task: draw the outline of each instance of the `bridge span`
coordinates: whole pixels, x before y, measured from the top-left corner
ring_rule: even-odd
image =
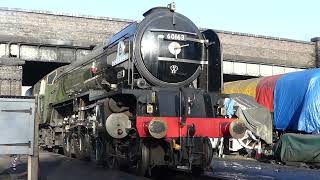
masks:
[[[2,69],[0,79],[0,94],[20,95],[21,91],[21,86],[30,86],[50,71],[60,66],[76,61],[81,57],[89,53],[97,45],[105,42],[115,33],[133,21],[125,19],[78,15],[57,13],[53,12],[16,9],[0,8],[0,69]],[[303,41],[242,33],[226,31],[216,30],[221,38],[223,49],[223,70],[226,81],[279,74],[311,68],[320,67],[320,38],[314,38],[309,41]]]

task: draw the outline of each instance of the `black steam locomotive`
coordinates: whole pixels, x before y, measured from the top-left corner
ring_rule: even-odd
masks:
[[[175,11],[174,3],[166,7],[159,7],[151,9],[144,14],[144,19],[140,22],[131,24],[113,36],[109,42],[95,50],[83,59],[66,66],[60,67],[46,76],[34,86],[33,93],[39,96],[39,111],[41,115],[40,138],[40,146],[56,149],[62,148],[65,155],[74,156],[83,159],[89,159],[106,165],[111,168],[127,166],[136,170],[137,174],[144,175],[155,167],[171,167],[184,166],[194,172],[200,172],[209,167],[212,159],[212,149],[209,138],[229,136],[229,126],[233,119],[220,118],[217,111],[222,85],[221,49],[219,38],[213,30],[200,31],[189,19]]]

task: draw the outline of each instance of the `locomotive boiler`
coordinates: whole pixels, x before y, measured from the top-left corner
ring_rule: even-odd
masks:
[[[39,96],[39,112],[41,117],[40,134],[40,144],[44,147],[63,151],[65,155],[73,156],[83,159],[89,159],[112,168],[126,167],[133,168],[137,174],[144,175],[149,172],[155,167],[171,167],[184,166],[193,172],[198,173],[209,167],[212,159],[212,150],[209,138],[229,136],[230,124],[234,120],[219,116],[219,102],[222,84],[221,51],[220,42],[216,33],[212,30],[200,31],[194,23],[181,14],[175,12],[175,6],[172,4],[167,7],[159,7],[151,9],[144,14],[144,19],[138,23],[132,23],[116,34],[102,46],[96,47],[94,51],[80,60],[57,69],[46,76],[34,86],[33,93]],[[242,133],[240,128],[232,133]]]

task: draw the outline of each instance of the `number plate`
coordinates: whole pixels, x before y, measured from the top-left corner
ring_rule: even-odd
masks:
[[[172,40],[185,41],[185,35],[183,34],[169,33],[165,36],[167,38],[165,39]]]

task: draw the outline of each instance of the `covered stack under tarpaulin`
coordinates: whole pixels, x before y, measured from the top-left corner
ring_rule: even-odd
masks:
[[[254,97],[256,96],[256,87],[261,78],[256,78],[252,79],[244,80],[230,82],[224,83],[224,93],[229,94],[236,94],[234,93],[241,94],[245,94]]]
[[[276,76],[271,76],[262,78],[257,85],[256,90],[256,101],[260,104],[267,108],[272,112],[274,112],[274,91],[276,84],[277,80],[283,75],[274,75]]]
[[[320,163],[320,136],[318,135],[307,135],[299,134],[285,133],[277,143],[275,146],[274,151],[274,157],[279,161],[286,162],[284,163],[291,162],[295,162],[316,163]]]
[[[235,106],[239,107],[236,112],[236,114],[239,119],[244,121],[246,127],[256,135],[267,143],[270,144],[272,143],[272,119],[270,111],[256,102],[254,98],[250,96],[242,94],[232,94],[231,93],[230,98],[235,101]]]
[[[258,103],[262,105],[268,109],[272,112],[274,111],[274,91],[277,80],[283,75],[276,75],[274,76],[264,77],[245,80],[234,81],[232,82],[228,82],[224,84],[224,93],[229,94],[246,94],[246,95],[254,97]]]
[[[292,131],[302,131],[310,133],[320,133],[320,69],[313,69],[304,71],[289,73],[284,75],[278,79],[276,84],[274,98],[274,110],[275,128],[279,130]]]

